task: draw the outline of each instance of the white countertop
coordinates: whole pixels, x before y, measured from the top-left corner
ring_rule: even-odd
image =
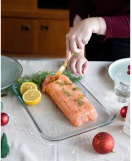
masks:
[[[93,89],[94,94],[101,102],[103,105],[103,102],[116,111],[117,117],[115,121],[111,124],[95,130],[61,141],[50,141],[42,138],[36,129],[27,113],[23,108],[16,97],[9,93],[7,97],[1,97],[5,105],[4,110],[10,117],[10,121],[6,126],[2,127],[2,133],[6,133],[8,141],[10,148],[10,154],[5,158],[1,160],[6,161],[118,161],[116,160],[124,161],[130,161],[130,137],[123,132],[124,123],[123,119],[120,115],[120,108],[128,104],[126,103],[119,103],[116,99],[114,95],[114,84],[108,74],[108,68],[111,62],[89,62],[89,69],[83,79],[90,88]],[[19,60],[19,61],[23,67],[23,75],[31,75],[40,71],[44,70],[55,71],[59,68],[63,60],[51,59],[46,60],[42,59],[43,60]],[[115,145],[114,149],[116,153],[103,154],[99,154],[95,152],[92,146],[92,139],[97,133],[104,131],[110,133],[113,137],[115,141]]]

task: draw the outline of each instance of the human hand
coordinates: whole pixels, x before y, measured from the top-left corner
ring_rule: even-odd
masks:
[[[94,33],[104,35],[106,34],[106,25],[105,20],[101,17],[95,17],[91,18],[87,18],[83,20],[73,27],[70,31],[66,36],[66,58],[69,60],[71,56],[71,52],[77,53],[81,53],[83,48],[84,48],[84,47],[88,42],[92,35],[92,33]]]
[[[71,70],[73,74],[77,74],[81,75],[86,73],[88,66],[88,62],[84,55],[80,54],[76,54],[76,52],[69,61],[67,68],[70,69],[71,69]]]
[[[89,19],[84,19],[86,20],[83,20],[73,27],[70,31],[66,36],[66,45],[67,49],[66,54],[67,59],[69,59],[71,56],[71,52],[78,53],[82,52],[81,51],[88,42],[91,37],[92,33],[92,29],[89,24]]]

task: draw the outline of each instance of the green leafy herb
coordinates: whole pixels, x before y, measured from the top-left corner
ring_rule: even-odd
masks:
[[[76,76],[71,73],[71,70],[66,70],[62,73],[65,75],[68,77],[69,77],[70,80],[74,83],[75,83],[79,82],[82,78],[82,76]]]
[[[67,85],[71,86],[72,84],[72,83],[65,81],[62,83],[65,85]]]
[[[19,94],[20,94],[20,89],[21,85],[25,82],[34,82],[37,86],[39,90],[41,89],[41,85],[44,80],[47,76],[50,76],[55,74],[54,72],[46,71],[39,71],[38,73],[34,74],[31,76],[24,76],[20,78],[16,81],[15,91]],[[69,70],[67,70],[62,73],[67,76],[73,83],[75,83],[79,82],[82,78],[81,76],[76,76],[76,77],[72,75],[71,71]],[[60,85],[62,84],[60,83],[59,83]]]
[[[78,90],[78,88],[76,87],[71,89],[74,91]]]
[[[57,84],[61,86],[63,86],[63,83],[61,82],[56,81]]]
[[[25,82],[34,82],[37,86],[39,90],[41,89],[41,85],[43,81],[46,77],[55,74],[53,72],[45,71],[40,71],[37,73],[32,75],[31,77],[27,76],[22,77],[17,80],[16,83],[17,86],[20,90],[21,85]]]
[[[68,97],[71,96],[70,92],[67,91],[63,88],[62,90]]]
[[[57,84],[61,86],[66,85],[70,85],[71,87],[72,83],[65,81],[64,82],[60,82],[56,81]]]
[[[83,96],[80,97],[74,101],[77,101],[79,107],[80,106],[84,104],[84,101],[81,100],[85,97]]]

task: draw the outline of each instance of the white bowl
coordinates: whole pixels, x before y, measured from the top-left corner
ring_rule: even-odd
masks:
[[[130,65],[130,58],[123,58],[125,59],[120,59],[112,63],[109,67],[108,71],[109,75],[114,82],[114,78],[117,73],[127,73],[128,69],[128,65]]]

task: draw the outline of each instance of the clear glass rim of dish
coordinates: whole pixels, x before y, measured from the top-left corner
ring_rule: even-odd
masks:
[[[64,136],[60,138],[56,137],[58,138],[46,136],[46,134],[44,134],[38,124],[34,119],[32,115],[28,109],[28,108],[23,101],[20,95],[16,92],[15,87],[16,89],[16,84],[13,84],[13,89],[20,102],[24,108],[27,112],[35,126],[38,131],[43,138],[51,141],[60,141],[66,139],[82,134],[93,130],[107,125],[111,124],[115,119],[117,115],[116,114],[114,110],[110,107],[109,106],[109,110],[108,108],[110,114],[112,114],[112,116],[109,121],[101,124],[97,126],[92,127],[87,129],[84,129],[83,131],[72,133],[71,135],[65,136]],[[84,89],[89,92],[92,97],[104,108],[105,111],[107,109],[102,105],[103,104],[99,102],[97,98],[96,100],[96,97],[89,91],[88,90],[80,81],[81,87],[82,85]]]

